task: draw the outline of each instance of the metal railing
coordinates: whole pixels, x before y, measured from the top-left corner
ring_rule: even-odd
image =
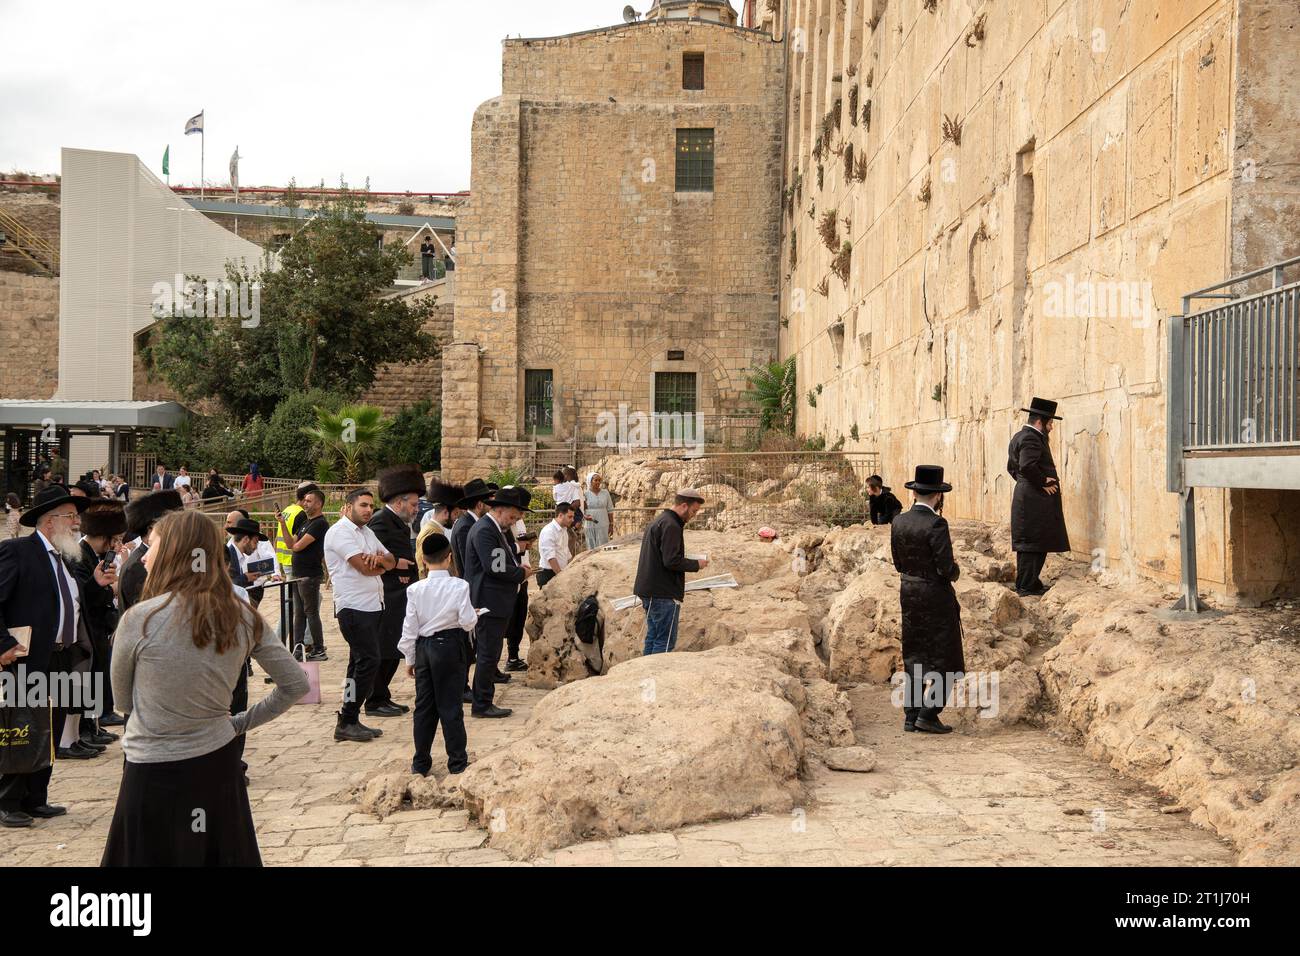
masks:
[[[1,249],[15,252],[32,265],[54,277],[60,274],[59,248],[39,236],[20,221],[8,213],[0,212],[0,232],[5,234],[6,240]]]
[[[1181,411],[1177,449],[1186,452],[1300,445],[1300,379],[1300,281],[1284,282],[1284,271],[1300,263],[1299,256],[1187,295],[1183,300],[1184,316],[1171,321],[1171,404]],[[1225,290],[1270,275],[1270,288],[1242,294]],[[1191,315],[1192,302],[1197,299],[1225,299],[1223,303]]]

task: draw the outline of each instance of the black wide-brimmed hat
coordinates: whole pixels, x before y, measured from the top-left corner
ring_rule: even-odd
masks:
[[[465,496],[466,492],[463,486],[450,484],[435,478],[430,480],[427,492],[427,500],[438,505],[444,505],[450,508],[460,507],[459,503]]]
[[[463,488],[463,497],[456,503],[455,507],[466,509],[472,508],[477,502],[489,499],[499,489],[495,483],[487,482],[482,479],[473,478]]]
[[[402,464],[380,470],[377,475],[377,489],[379,499],[385,503],[400,496],[409,494],[422,495],[426,488],[422,472],[414,464]]]
[[[1037,397],[1033,397],[1030,407],[1021,409],[1022,411],[1027,412],[1032,415],[1038,415],[1057,420],[1062,420],[1061,417],[1055,414],[1058,406],[1057,402],[1044,399]]]
[[[931,494],[952,491],[952,485],[944,482],[944,467],[934,465],[920,465],[915,468],[914,480],[905,483],[905,488],[924,494]]]
[[[151,492],[134,498],[127,503],[125,513],[127,526],[126,535],[127,542],[146,535],[153,524],[166,514],[173,511],[183,510],[184,506],[179,490],[170,489]]]
[[[528,506],[531,502],[531,493],[527,488],[520,486],[508,486],[497,491],[487,500],[487,504],[492,507],[514,507],[526,512],[534,511]]]
[[[126,530],[125,507],[124,503],[115,499],[100,498],[91,500],[81,519],[81,533],[87,537],[100,537],[109,538],[124,534]]]
[[[53,485],[44,489],[34,497],[32,507],[20,515],[20,525],[27,527],[35,527],[41,517],[55,508],[65,504],[73,504],[80,514],[95,501],[87,497],[73,496],[62,485]]]
[[[254,537],[261,541],[265,541],[269,540],[268,536],[261,531],[260,523],[250,518],[241,518],[233,525],[225,528],[226,533],[233,535],[240,535]]]

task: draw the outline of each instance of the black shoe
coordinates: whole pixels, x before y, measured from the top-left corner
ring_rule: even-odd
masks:
[[[100,730],[100,731],[84,734],[79,738],[86,745],[106,747],[119,739],[119,735]]]
[[[86,737],[80,737],[71,747],[81,746],[85,749],[93,750],[97,754],[102,753],[108,749],[106,745],[97,743]]]
[[[384,731],[377,728],[372,728],[358,722],[355,726],[359,727],[363,731],[370,734],[373,738],[377,738],[383,736]]]
[[[906,732],[915,732],[917,728],[914,721],[905,721],[902,729]]]
[[[487,709],[480,711],[471,710],[471,717],[480,718],[502,718],[510,716],[513,713],[511,709],[491,705]]]
[[[306,660],[309,662],[323,662],[328,660],[328,656],[324,650],[314,650],[307,654]]]
[[[527,663],[524,660],[516,658],[517,659],[508,660],[506,667],[507,672],[520,672],[527,671],[528,667]]]
[[[405,711],[391,703],[385,703],[372,707],[366,706],[365,710],[366,716],[379,717],[384,717],[401,716]]]
[[[126,722],[125,718],[114,712],[100,717],[98,723],[101,728],[119,726],[124,726]]]
[[[25,812],[35,818],[47,819],[67,814],[66,807],[58,805],[43,804],[39,806],[30,808]]]
[[[918,718],[915,724],[915,730],[921,732],[936,734],[946,734],[952,732],[952,728],[944,724],[937,718],[930,720],[923,718]]]
[[[31,815],[22,811],[0,811],[0,827],[11,828],[22,828],[31,827],[34,821]]]
[[[367,730],[362,728],[360,724],[337,724],[334,733],[334,741],[339,742],[347,741],[356,742],[369,742],[374,739],[374,735]]]
[[[462,704],[473,704],[474,700],[472,691],[466,689],[462,694]]]
[[[511,675],[498,671],[493,678],[493,682],[497,684],[503,684],[511,682]]]
[[[390,705],[399,709],[402,713],[406,713],[410,712],[411,708],[407,705],[391,701],[390,700]]]
[[[56,748],[56,760],[82,760],[91,759],[98,756],[99,752],[80,746],[79,742],[71,747],[66,748],[60,747]]]
[[[423,777],[427,777],[431,771],[431,766],[424,769],[420,769],[413,764],[411,770],[412,773]]]

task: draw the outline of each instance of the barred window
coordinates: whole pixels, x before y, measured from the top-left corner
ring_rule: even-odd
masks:
[[[677,147],[676,160],[676,181],[675,188],[677,192],[697,191],[712,192],[714,188],[714,129],[677,129],[676,134]]]
[[[701,51],[696,53],[683,53],[683,90],[704,90],[704,55]]]

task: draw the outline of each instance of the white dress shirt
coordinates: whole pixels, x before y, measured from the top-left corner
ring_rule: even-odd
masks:
[[[192,476],[188,475],[177,475],[174,480],[174,488],[178,488],[186,486],[191,486]]]
[[[383,587],[380,575],[364,575],[349,563],[349,558],[366,553],[389,554],[369,527],[356,525],[350,518],[342,517],[327,532],[324,539],[324,556],[330,578],[336,614],[343,609],[351,609],[364,612],[381,611],[383,607]]]
[[[553,491],[553,498],[556,504],[567,502],[573,504],[577,504],[581,498],[581,490],[577,482],[571,481],[566,481],[554,486]]]
[[[571,559],[569,544],[568,529],[560,525],[556,520],[552,520],[541,531],[539,537],[540,567],[545,570],[552,570],[550,562],[554,558],[562,571],[566,568]]]
[[[471,602],[468,581],[453,577],[445,570],[432,570],[426,578],[411,585],[406,591],[407,607],[398,649],[408,665],[414,666],[416,645],[419,637],[430,636],[439,631],[454,628],[470,630],[475,626],[478,616]]]
[[[516,539],[517,550],[519,555],[520,564],[525,567],[531,567],[530,549],[526,543],[519,540],[520,536],[527,533],[526,523],[521,519],[514,523],[511,530]]]
[[[78,585],[67,568],[66,563],[57,549],[40,531],[35,532],[45,548],[55,575],[62,575],[68,586],[69,593],[72,597],[72,633],[74,644],[77,639],[79,615],[78,600]],[[56,595],[60,596],[60,608],[54,638],[56,648],[63,628],[64,616],[70,610],[64,606],[56,580]]]

